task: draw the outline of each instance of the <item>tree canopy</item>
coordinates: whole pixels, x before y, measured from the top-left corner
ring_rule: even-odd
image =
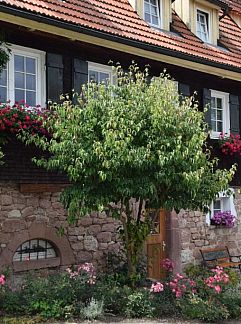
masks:
[[[193,209],[202,208],[209,204],[218,192],[226,189],[234,173],[234,167],[230,170],[220,170],[216,168],[216,159],[211,160],[209,152],[206,148],[207,131],[202,112],[198,111],[198,105],[190,98],[181,100],[175,85],[168,77],[163,75],[148,82],[147,71],[141,72],[137,65],[131,65],[128,73],[124,73],[120,66],[116,70],[117,77],[115,85],[90,83],[82,89],[82,94],[77,105],[73,105],[70,100],[55,106],[56,114],[49,118],[46,122],[52,133],[52,140],[48,140],[35,136],[34,140],[36,144],[52,153],[51,158],[38,160],[37,164],[50,169],[57,169],[66,173],[73,185],[66,189],[63,195],[63,199],[71,214],[78,212],[84,214],[92,210],[98,210],[107,207],[110,202],[117,203],[124,200],[128,200],[132,197],[148,201],[148,206],[179,210],[183,208]]]
[[[135,281],[138,258],[145,239],[150,232],[150,219],[144,209],[145,203],[149,208],[174,210],[185,209],[202,209],[208,205],[218,192],[226,189],[235,171],[235,166],[228,170],[217,169],[217,160],[211,158],[206,146],[207,133],[202,112],[198,111],[198,106],[192,98],[181,99],[173,81],[163,75],[149,82],[148,71],[141,71],[135,64],[125,73],[120,66],[116,68],[116,84],[105,83],[97,84],[92,82],[83,87],[81,95],[77,104],[67,101],[54,106],[55,113],[51,115],[44,121],[44,125],[52,135],[51,139],[35,135],[25,134],[25,139],[50,152],[50,158],[34,159],[38,166],[62,171],[68,175],[71,185],[63,191],[62,200],[69,213],[69,221],[74,221],[78,216],[82,216],[94,210],[109,210],[121,220],[123,227],[122,236],[127,255],[128,273],[131,282]],[[131,198],[135,198],[139,203],[136,215],[130,203]]]

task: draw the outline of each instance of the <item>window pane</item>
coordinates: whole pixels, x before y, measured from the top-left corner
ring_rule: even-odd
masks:
[[[36,106],[36,92],[32,91],[26,91],[26,104],[30,105],[32,107]]]
[[[26,77],[26,89],[31,90],[36,90],[36,79],[35,75],[31,75],[27,74]]]
[[[36,74],[36,59],[31,58],[27,57],[26,60],[26,72],[29,73]]]
[[[217,130],[218,132],[222,132],[223,131],[222,122],[218,121],[217,124]]]
[[[20,100],[24,100],[25,102],[25,95],[24,90],[20,90],[16,89],[15,92],[15,101],[20,102],[22,101]]]
[[[215,99],[217,100],[217,108],[222,108],[222,99],[220,98]]]
[[[150,3],[153,5],[157,5],[156,0],[150,0]]]
[[[89,79],[90,83],[91,81],[96,82],[98,82],[98,72],[91,70],[89,72]]]
[[[105,80],[108,79],[109,79],[109,74],[108,73],[104,73],[100,72],[99,75],[99,82],[107,81]]]
[[[159,22],[158,17],[152,16],[152,24],[155,25],[159,25]]]
[[[150,5],[145,2],[144,7],[144,11],[145,13],[149,13],[150,15]]]
[[[0,85],[5,86],[7,85],[7,70],[3,70],[0,74]]]
[[[19,55],[14,55],[14,71],[19,71],[24,72],[24,57]]]
[[[150,14],[145,13],[145,20],[146,22],[151,23],[151,18]]]
[[[7,98],[7,88],[3,87],[0,87],[0,102],[6,102]]]
[[[16,72],[15,73],[15,88],[19,88],[24,89],[25,87],[25,82],[24,73]]]
[[[211,109],[211,120],[217,121],[216,120],[216,109]]]
[[[222,121],[222,110],[217,110],[217,120],[218,120]]]
[[[216,131],[216,121],[215,120],[211,120],[211,129],[214,131]]]
[[[151,9],[151,14],[157,16],[158,15],[157,11],[157,7],[152,6]]]

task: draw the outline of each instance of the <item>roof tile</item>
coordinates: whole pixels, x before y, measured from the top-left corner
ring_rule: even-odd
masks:
[[[236,68],[241,68],[241,45],[239,40],[241,39],[241,31],[237,24],[228,16],[221,19],[220,24],[220,45],[223,45],[226,49],[205,44],[193,34],[181,20],[174,11],[173,14],[173,30],[177,33],[172,33],[161,30],[157,30],[151,27],[139,17],[127,0],[63,0],[1,0],[6,6],[13,7],[57,20],[99,31],[124,38],[137,41],[187,55],[192,59],[198,58],[213,62],[224,64]],[[241,4],[239,0],[222,0],[226,3],[234,10],[239,10],[241,15]]]

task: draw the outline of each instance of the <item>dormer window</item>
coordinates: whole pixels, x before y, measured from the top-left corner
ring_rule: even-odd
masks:
[[[209,42],[209,30],[210,26],[209,21],[209,13],[207,12],[202,11],[198,9],[197,8],[196,25],[196,32],[198,37],[204,42]]]
[[[144,18],[147,23],[154,27],[160,28],[161,27],[160,10],[160,1],[158,0],[144,0]]]

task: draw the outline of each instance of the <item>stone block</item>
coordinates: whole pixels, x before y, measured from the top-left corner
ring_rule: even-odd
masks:
[[[76,227],[69,227],[68,229],[68,233],[69,235],[73,235],[77,236],[85,234],[85,228],[80,226]]]
[[[44,209],[49,209],[51,206],[51,202],[49,200],[45,199],[40,199],[39,204],[40,207]],[[54,209],[56,209],[55,207]],[[62,207],[63,209],[63,206]]]
[[[204,246],[205,241],[203,240],[196,240],[195,243],[196,247],[200,247]]]
[[[88,217],[90,216],[84,216],[86,217],[82,217],[78,222],[78,226],[79,225],[86,227],[91,225],[93,221],[92,218]]]
[[[102,227],[102,231],[107,232],[115,232],[116,230],[116,225],[112,223],[107,223],[109,224],[104,224]]]
[[[22,210],[22,215],[23,217],[32,216],[34,213],[34,208],[30,206],[25,208]]]
[[[1,205],[4,206],[5,206],[13,204],[13,200],[11,196],[7,195],[2,195],[1,198]]]
[[[78,263],[91,262],[93,258],[92,259],[92,254],[90,252],[86,251],[81,251],[76,254],[76,258]]]
[[[72,243],[71,246],[73,250],[75,250],[79,251],[83,250],[83,246],[84,247],[82,242],[78,242],[76,243]]]
[[[35,207],[39,207],[39,198],[37,197],[29,197],[31,198],[27,198],[27,206]]]
[[[8,213],[8,218],[21,218],[21,212],[18,210],[13,210]]]
[[[63,209],[63,205],[59,202],[54,202],[56,203],[52,203],[52,208],[56,210],[57,209]]]
[[[92,235],[96,235],[97,233],[101,232],[101,226],[98,224],[94,224],[96,225],[90,225],[87,229],[88,234]]]
[[[25,227],[25,222],[23,220],[17,219],[7,219],[9,220],[5,220],[2,225],[2,231],[5,232],[13,232],[23,230]]]
[[[111,240],[112,233],[108,232],[102,232],[98,234],[97,233],[97,238],[99,242],[106,243],[110,242]]]
[[[88,235],[90,236],[85,236],[84,239],[84,246],[85,250],[90,251],[97,251],[98,249],[98,242],[95,237]]]
[[[108,243],[99,243],[99,250],[107,250],[108,248]]]
[[[102,225],[106,223],[106,219],[93,218],[93,224],[98,224]]]

